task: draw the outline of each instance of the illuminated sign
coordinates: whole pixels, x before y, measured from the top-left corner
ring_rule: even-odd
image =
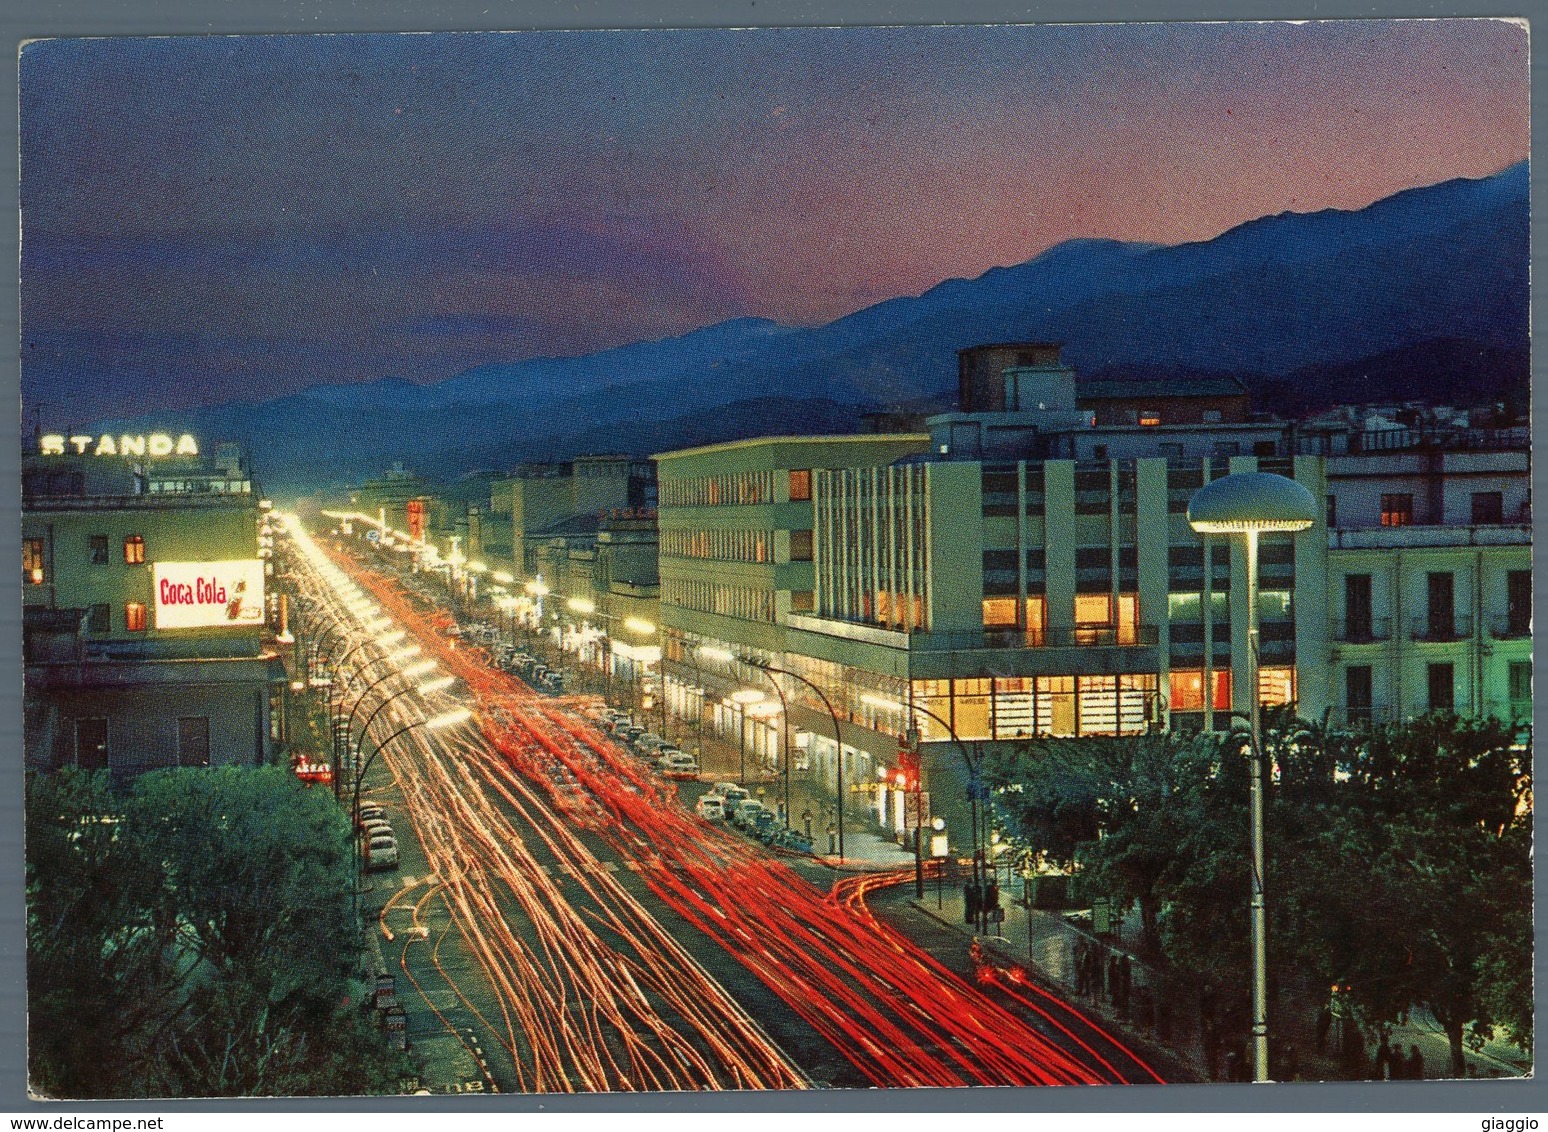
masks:
[[[407,502],[406,513],[410,537],[414,540],[419,541],[423,540],[426,524],[426,510],[425,501],[421,499],[415,499]]]
[[[153,568],[153,594],[156,629],[207,628],[254,628],[263,625],[265,606],[263,564],[259,559],[210,562],[155,562]]]
[[[41,436],[39,442],[39,453],[44,456],[63,456],[71,449],[75,455],[160,457],[173,456],[199,456],[196,440],[190,434],[181,434],[175,438],[165,433],[147,434],[121,434],[117,436],[103,434],[99,436],[50,434]]]

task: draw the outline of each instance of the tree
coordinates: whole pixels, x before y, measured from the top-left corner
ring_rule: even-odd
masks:
[[[988,770],[990,784],[997,788],[997,803],[1019,839],[1061,862],[1072,862],[1078,846],[1086,846],[1082,858],[1091,882],[1126,905],[1137,902],[1142,918],[1142,950],[1159,952],[1163,879],[1174,871],[1179,842],[1188,836],[1188,822],[1198,811],[1197,791],[1208,779],[1219,758],[1219,743],[1212,738],[1163,733],[1115,738],[1033,740],[1022,750],[992,762]]]
[[[57,909],[71,906],[103,936],[114,922],[127,924],[108,940],[128,940],[143,962],[112,971],[107,990],[93,999],[95,980],[54,978],[60,1012],[34,1018],[49,1055],[45,1080],[70,1096],[146,1095],[173,1096],[357,1093],[391,1089],[400,1068],[346,1002],[360,965],[360,944],[347,890],[351,873],[348,823],[327,792],[307,790],[283,769],[218,768],[158,771],[138,778],[127,798],[113,798],[99,781],[82,791],[66,778],[40,786],[28,809],[45,836],[29,848],[29,879],[36,883],[29,908],[30,946],[42,961],[55,962],[44,934]],[[112,1023],[92,1061],[63,1034],[83,1007],[94,1007]],[[104,825],[92,815],[111,812],[113,834],[104,847],[94,835],[89,852],[69,850],[71,829]],[[89,914],[79,893],[112,891],[124,874],[133,881]],[[134,1007],[147,994],[152,1009]]]

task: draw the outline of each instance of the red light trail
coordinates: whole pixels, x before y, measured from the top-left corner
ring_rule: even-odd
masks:
[[[778,858],[694,816],[676,799],[674,790],[579,717],[491,666],[482,651],[447,640],[445,616],[425,616],[398,586],[341,558],[340,563],[444,668],[467,684],[478,727],[384,750],[436,872],[437,892],[500,1001],[502,1016],[495,1028],[517,1065],[517,1087],[526,1091],[566,1090],[802,1087],[806,1082],[757,1025],[628,892],[578,836],[583,830],[629,861],[655,896],[731,955],[877,1087],[1160,1082],[1153,1070],[1088,1019],[1046,992],[997,972],[980,988],[871,914],[864,895],[896,876],[852,876],[825,894]],[[1000,1002],[1002,997],[1035,1014],[1068,1040],[1066,1049]],[[513,900],[531,924],[526,938],[514,929],[501,909]],[[560,876],[543,866],[542,856],[564,863]]]

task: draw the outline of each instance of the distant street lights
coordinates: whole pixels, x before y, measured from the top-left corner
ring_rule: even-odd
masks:
[[[1191,496],[1187,514],[1191,529],[1205,535],[1243,535],[1246,549],[1248,629],[1247,684],[1249,703],[1251,757],[1250,774],[1251,874],[1250,918],[1253,973],[1253,1033],[1256,1082],[1268,1082],[1268,1055],[1266,924],[1264,877],[1263,760],[1259,680],[1258,540],[1261,532],[1301,532],[1314,525],[1317,505],[1308,489],[1284,476],[1256,472],[1227,475],[1206,485]]]

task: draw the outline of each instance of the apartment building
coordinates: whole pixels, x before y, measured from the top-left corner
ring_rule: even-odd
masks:
[[[41,447],[24,458],[22,540],[26,766],[39,771],[68,766],[108,770],[119,780],[158,767],[263,764],[280,736],[285,674],[276,654],[266,644],[268,564],[262,546],[263,514],[240,454],[226,447],[207,464],[187,454],[160,462],[91,453],[58,454]]]

